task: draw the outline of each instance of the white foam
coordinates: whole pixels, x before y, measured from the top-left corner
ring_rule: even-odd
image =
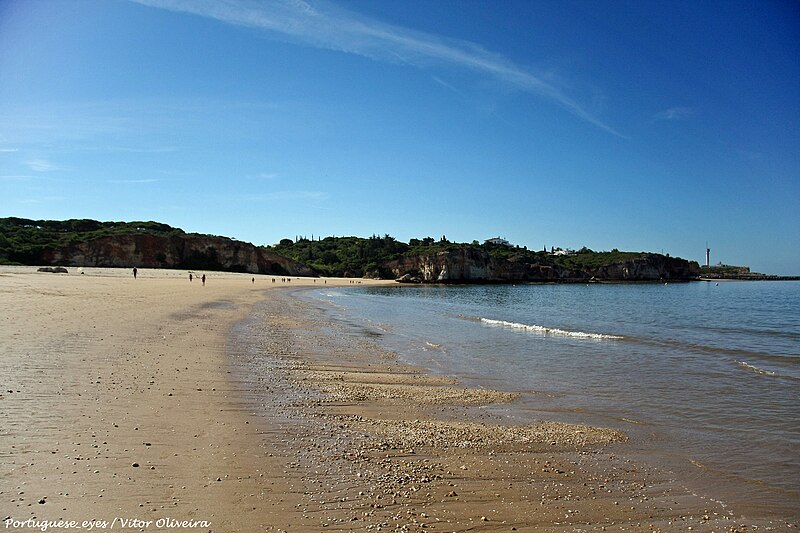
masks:
[[[562,336],[569,337],[592,339],[605,340],[622,339],[623,337],[614,335],[582,332],[578,331],[570,331],[554,328],[550,328],[542,326],[517,323],[491,319],[481,317],[480,321],[489,325],[517,329],[528,332],[544,335]]]
[[[738,365],[744,368],[763,375],[772,376],[779,376],[776,372],[766,370],[750,364],[746,362],[742,361],[737,361]]]

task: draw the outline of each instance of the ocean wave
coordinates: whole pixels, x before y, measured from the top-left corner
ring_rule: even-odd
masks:
[[[737,361],[737,364],[741,367],[759,374],[769,376],[779,376],[779,374],[773,371],[766,370],[750,364],[744,361]]]
[[[554,328],[550,328],[537,325],[531,325],[491,319],[481,317],[480,322],[493,326],[504,327],[545,335],[560,336],[590,339],[605,340],[611,340],[622,339],[623,337],[615,335],[595,333],[590,333],[578,331],[571,331]]]
[[[319,294],[324,297],[331,298],[338,298],[342,296],[343,296],[341,292],[337,291],[320,291]]]

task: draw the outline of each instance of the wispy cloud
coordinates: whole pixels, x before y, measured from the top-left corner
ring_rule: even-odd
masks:
[[[248,200],[253,201],[293,201],[297,200],[304,201],[315,201],[315,202],[328,200],[330,197],[329,193],[320,191],[278,191],[259,195],[252,195],[247,197]]]
[[[37,176],[27,175],[0,175],[0,180],[15,181],[25,181],[34,180],[38,178]]]
[[[262,180],[271,180],[275,179],[278,175],[277,173],[271,172],[262,172],[257,174],[249,176],[248,177],[249,179]]]
[[[440,85],[453,92],[463,99],[467,100],[468,98],[466,94],[462,91],[456,88],[456,87],[449,83],[436,76],[430,76],[434,81]]]
[[[6,148],[0,147],[0,153],[10,153],[17,152],[20,150],[17,148]]]
[[[387,24],[343,9],[324,1],[284,0],[271,0],[257,3],[244,0],[230,0],[222,3],[217,0],[132,0],[144,5],[211,18],[228,24],[257,28],[306,45],[364,56],[375,60],[408,65],[422,68],[434,65],[445,65],[464,68],[501,81],[523,91],[540,96],[559,105],[583,120],[616,136],[623,136],[596,117],[563,90],[548,82],[545,78],[517,65],[505,57],[468,41],[456,40]]]
[[[49,161],[45,159],[35,159],[24,162],[32,170],[36,172],[48,172],[57,171],[62,169]]]
[[[194,170],[183,170],[168,169],[170,170],[162,169],[153,171],[156,173],[167,176],[173,177],[177,177],[181,178],[198,176],[198,172]]]
[[[116,184],[137,184],[154,183],[160,181],[157,179],[133,179],[111,180],[107,180],[107,183]]]
[[[43,182],[41,181],[50,182],[61,182],[66,181],[62,179],[39,175],[30,175],[18,174],[16,175],[0,175],[0,180],[9,181],[32,181]]]
[[[667,121],[684,120],[694,115],[695,113],[694,109],[687,107],[673,107],[659,112],[654,115],[652,119],[659,121]]]
[[[158,147],[136,147],[114,146],[110,146],[106,147],[98,148],[100,150],[104,150],[116,152],[141,153],[154,153],[152,154],[177,152],[178,148],[170,146]]]
[[[742,159],[748,161],[755,161],[763,158],[764,156],[763,152],[752,150],[739,150],[739,154]]]
[[[26,204],[37,204],[53,202],[61,202],[67,200],[67,198],[62,196],[40,196],[42,197],[24,199],[20,200],[19,203]]]

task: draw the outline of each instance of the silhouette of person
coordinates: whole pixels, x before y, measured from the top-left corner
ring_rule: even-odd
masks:
[[[135,280],[137,277],[137,273],[138,271],[136,267],[134,267],[133,270],[133,276]]]
[[[191,282],[193,278],[193,275],[190,271],[189,276],[189,278],[190,282]]]
[[[204,273],[201,278],[202,284],[204,286],[206,281],[206,277]]]

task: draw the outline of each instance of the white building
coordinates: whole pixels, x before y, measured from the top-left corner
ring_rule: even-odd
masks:
[[[485,244],[501,245],[506,246],[511,246],[511,244],[507,240],[500,237],[494,237],[496,238],[492,238],[485,240]]]

